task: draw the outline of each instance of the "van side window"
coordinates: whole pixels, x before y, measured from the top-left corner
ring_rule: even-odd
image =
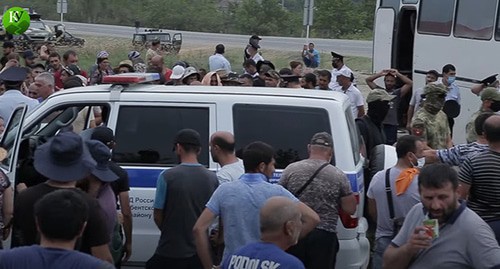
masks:
[[[119,110],[119,114],[116,126],[115,135],[116,145],[113,151],[113,160],[118,163],[127,165],[142,164],[140,165],[173,166],[178,164],[178,159],[173,149],[175,136],[178,131],[185,128],[190,128],[199,132],[202,140],[202,149],[199,158],[199,162],[208,167],[209,116],[209,108],[183,107],[122,106]]]
[[[262,141],[271,145],[276,150],[276,169],[283,169],[289,164],[300,160],[308,158],[307,146],[311,138],[315,133],[325,131],[331,133],[330,121],[328,113],[325,109],[319,108],[288,106],[243,104],[235,104],[233,107],[233,120],[237,154],[240,155],[244,147],[250,143],[256,141]]]

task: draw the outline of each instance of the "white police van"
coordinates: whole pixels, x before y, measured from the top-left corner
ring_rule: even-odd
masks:
[[[307,145],[314,133],[324,131],[331,133],[334,141],[335,154],[333,162],[346,173],[359,202],[355,215],[342,214],[337,227],[340,248],[337,258],[337,268],[366,268],[369,257],[369,243],[365,235],[367,222],[363,215],[365,188],[363,181],[363,167],[364,159],[360,153],[361,141],[351,112],[350,103],[345,95],[334,92],[288,89],[194,86],[165,86],[137,83],[143,80],[154,79],[151,74],[124,74],[104,78],[115,85],[103,85],[63,90],[52,95],[26,116],[25,106],[17,108],[10,119],[1,143],[10,155],[0,164],[12,181],[19,180],[17,168],[21,162],[31,157],[36,146],[46,141],[63,128],[70,126],[84,108],[101,106],[103,123],[115,131],[116,144],[112,159],[128,171],[131,186],[130,199],[133,215],[133,254],[130,261],[134,263],[143,263],[153,255],[159,236],[159,231],[153,221],[153,204],[157,177],[161,171],[177,164],[178,160],[172,149],[174,136],[179,129],[190,128],[197,130],[202,138],[202,150],[198,161],[213,171],[219,168],[210,157],[208,145],[210,136],[214,131],[225,130],[235,134],[237,152],[250,142],[260,140],[272,145],[276,151],[276,170],[274,181],[278,180],[283,169],[292,162],[307,158]]]

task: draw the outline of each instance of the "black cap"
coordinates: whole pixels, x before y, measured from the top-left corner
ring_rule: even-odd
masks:
[[[260,46],[255,39],[251,39],[249,43],[250,43],[250,46],[256,49],[259,49],[260,47]]]
[[[275,70],[275,66],[274,65],[271,61],[267,60],[263,60],[265,61],[258,61],[256,64],[256,66],[257,72],[261,73],[260,72],[262,65],[266,65],[268,66],[273,70]]]
[[[37,67],[44,69],[45,71],[45,67],[44,64],[40,63],[36,63],[34,64],[29,67],[33,69],[35,68],[39,68]]]
[[[17,82],[21,82],[25,80],[27,76],[27,70],[26,68],[13,66],[6,69],[1,73],[0,74],[0,80],[7,81]]]
[[[292,75],[281,75],[281,77],[284,81],[289,82],[299,82],[299,81],[301,77],[302,76],[296,75],[290,74]]]
[[[177,133],[175,138],[174,140],[174,144],[180,143],[181,145],[186,144],[200,146],[201,144],[201,140],[200,136],[198,132],[192,129],[182,129]]]
[[[341,55],[332,51],[331,54],[334,59],[336,58],[341,60],[343,61],[344,56]]]
[[[113,130],[112,130],[109,128],[104,126],[94,127],[91,136],[90,140],[97,140],[105,144],[107,144],[114,141],[114,137]]]
[[[498,74],[493,74],[495,75],[492,75],[482,80],[481,83],[487,86],[493,83],[497,80],[496,78]]]
[[[3,48],[15,48],[15,44],[13,42],[9,41],[5,41],[3,44]]]
[[[22,57],[25,59],[35,59],[36,57],[33,52],[34,51],[29,50],[25,50],[27,51],[24,51]]]
[[[262,40],[262,38],[257,35],[253,35],[249,38],[251,39]]]

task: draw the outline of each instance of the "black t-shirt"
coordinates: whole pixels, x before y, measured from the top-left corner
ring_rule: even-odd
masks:
[[[110,170],[114,172],[119,178],[115,181],[110,184],[115,196],[117,196],[122,192],[126,192],[130,190],[128,174],[125,170],[115,163],[113,162],[109,162],[109,166]]]
[[[39,236],[36,228],[34,214],[34,204],[45,195],[62,188],[50,187],[46,182],[27,189],[19,193],[15,199],[14,210],[14,219],[13,226],[21,231],[20,246],[27,246],[39,243]],[[81,195],[85,200],[89,207],[89,214],[86,227],[79,243],[74,249],[90,254],[90,248],[106,244],[110,242],[110,236],[107,230],[106,222],[103,211],[97,200],[80,190],[72,187],[72,190]]]

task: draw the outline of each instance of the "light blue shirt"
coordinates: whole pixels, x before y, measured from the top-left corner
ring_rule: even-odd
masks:
[[[234,181],[220,185],[216,190],[208,202],[206,206],[213,213],[221,217],[224,224],[224,238],[225,246],[223,259],[233,254],[239,248],[251,242],[256,242],[260,240],[260,225],[259,212],[261,207],[268,198],[275,196],[285,196],[295,201],[299,201],[296,197],[280,185],[269,183],[264,175],[259,173],[246,173],[241,176],[239,180]]]
[[[455,100],[459,105],[461,102],[460,88],[454,83],[452,83],[447,87],[448,91],[448,92],[445,98],[445,101],[451,100]]]
[[[4,120],[6,124],[15,108],[22,104],[26,104],[28,108],[28,111],[30,111],[36,107],[39,104],[38,101],[22,94],[19,90],[7,90],[0,98],[0,115]]]
[[[210,73],[219,69],[224,69],[227,73],[231,72],[231,66],[228,60],[221,54],[216,53],[216,54],[213,55],[209,57],[209,65]]]

